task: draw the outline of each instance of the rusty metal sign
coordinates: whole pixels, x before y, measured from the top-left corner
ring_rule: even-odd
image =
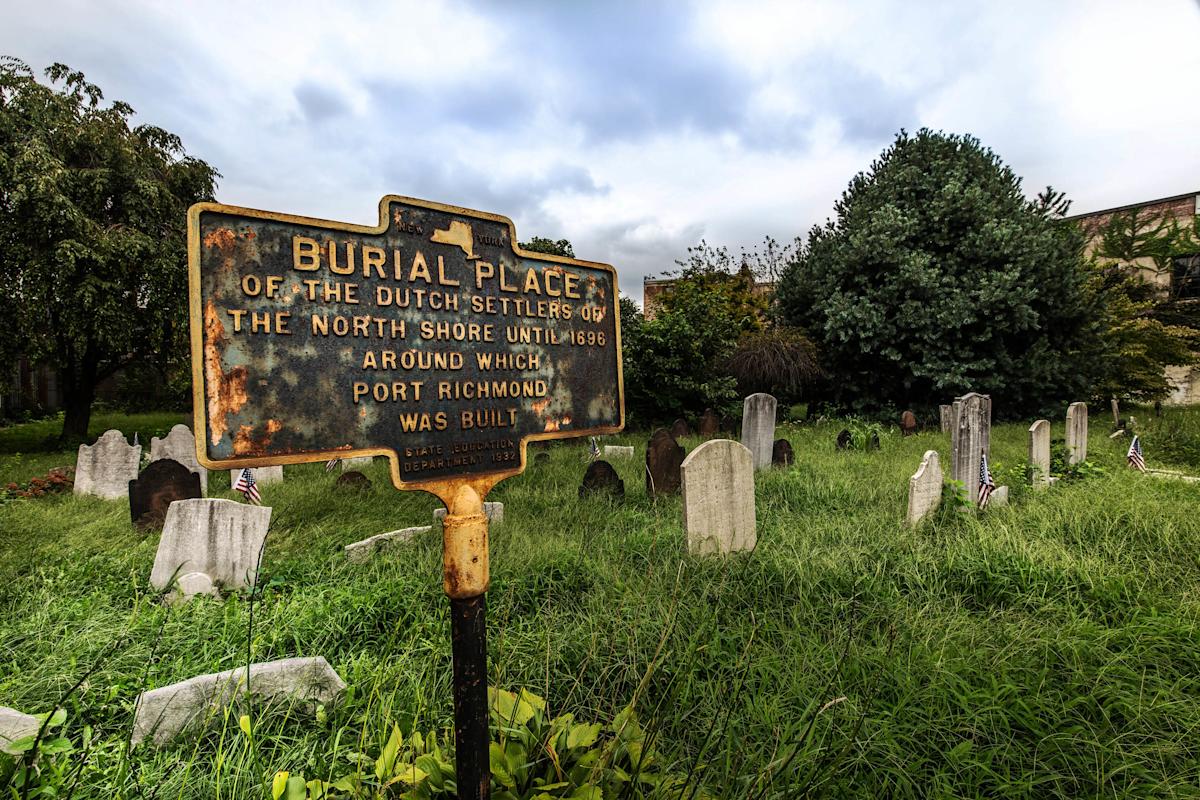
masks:
[[[616,271],[608,265],[521,251],[512,222],[503,216],[390,195],[381,200],[378,226],[361,226],[214,204],[197,204],[189,212],[189,271],[197,449],[201,462],[214,469],[380,455],[390,458],[392,479],[398,488],[426,488],[464,477],[497,479],[523,471],[527,441],[617,432],[624,422]]]

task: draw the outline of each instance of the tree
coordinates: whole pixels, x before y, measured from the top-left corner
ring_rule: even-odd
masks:
[[[84,440],[98,383],[129,365],[147,361],[162,362],[183,353],[187,327],[186,212],[191,203],[212,199],[218,173],[203,161],[187,156],[179,137],[153,125],[131,125],[134,109],[120,101],[103,106],[101,90],[64,65],[56,64],[46,70],[50,86],[39,83],[28,66],[13,58],[0,59],[0,277],[6,289],[0,307],[6,321],[5,357],[20,353],[56,366],[65,401],[64,441]]]
[[[571,242],[566,239],[560,239],[556,241],[546,238],[535,236],[528,242],[520,243],[519,247],[527,251],[572,258],[576,258]]]
[[[997,394],[997,410],[1004,415],[1028,412],[1086,394],[1092,382],[1095,327],[1084,284],[1083,237],[1077,228],[1061,219],[1068,203],[1051,190],[1032,202],[1023,195],[1019,178],[975,138],[922,130],[911,136],[903,130],[866,172],[855,176],[835,207],[836,219],[812,229],[797,260],[786,269],[776,293],[781,318],[812,335],[830,372],[831,400],[844,407],[874,410],[900,406],[930,406],[968,390]]]

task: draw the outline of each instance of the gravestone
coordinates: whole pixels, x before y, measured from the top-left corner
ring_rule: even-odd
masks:
[[[931,450],[925,452],[919,468],[910,478],[906,522],[911,526],[915,526],[937,509],[941,502],[944,479],[937,451]]]
[[[794,462],[794,451],[792,446],[788,440],[780,438],[773,443],[772,454],[772,464],[775,466],[791,466]]]
[[[996,507],[1008,505],[1009,500],[1009,488],[1006,484],[1005,486],[1000,486],[993,490],[988,502],[988,507]]]
[[[234,590],[254,586],[271,516],[271,507],[249,505],[223,499],[188,499],[174,502],[169,506],[150,578],[151,584],[160,590],[168,587],[172,579],[197,572],[206,575],[213,584]]]
[[[837,435],[836,446],[838,450],[845,450],[850,449],[853,439],[851,432],[848,429],[844,429]]]
[[[624,484],[611,464],[603,460],[596,460],[589,464],[578,492],[581,498],[599,494],[608,494],[615,498],[624,498],[625,492]]]
[[[17,750],[11,746],[13,742],[31,736],[35,736],[40,728],[42,720],[38,717],[20,712],[11,708],[0,706],[0,751],[12,755],[17,755]]]
[[[1070,403],[1067,411],[1066,432],[1066,442],[1069,458],[1069,464],[1073,465],[1085,461],[1087,456],[1088,420],[1088,410],[1086,404],[1082,402]]]
[[[868,450],[879,450],[881,446],[879,435],[877,431],[872,431],[872,432],[868,441]]]
[[[756,541],[754,476],[755,470],[754,457],[748,447],[730,440],[716,439],[701,444],[682,463],[683,517],[689,552],[696,555],[719,554],[755,549]]]
[[[627,446],[605,445],[603,449],[603,456],[606,458],[612,457],[627,458],[633,458],[635,454],[634,446]]]
[[[173,459],[200,476],[201,492],[207,494],[208,470],[199,464],[196,453],[196,443],[190,427],[177,423],[164,438],[153,437],[151,441],[150,460],[152,462],[162,459]]]
[[[777,402],[774,396],[764,393],[757,393],[744,398],[741,441],[752,453],[756,470],[769,467],[771,463],[771,451],[774,440]]]
[[[377,554],[401,544],[412,542],[414,537],[432,530],[432,526],[417,526],[380,534],[345,546],[344,551],[347,561],[354,563],[366,563]]]
[[[1030,485],[1035,488],[1044,488],[1049,486],[1051,458],[1050,450],[1051,436],[1051,427],[1049,422],[1043,419],[1035,421],[1029,428],[1029,447],[1028,458],[1031,470]]]
[[[952,455],[951,478],[963,483],[971,507],[975,506],[978,500],[980,464],[982,455],[990,453],[990,433],[992,404],[990,396],[973,393],[969,393],[956,399],[953,405]]]
[[[1113,422],[1115,426],[1119,426],[1120,422],[1119,405],[1118,401],[1115,397],[1110,400],[1111,411],[1113,418]]]
[[[698,424],[698,434],[703,437],[710,438],[718,435],[720,428],[720,421],[714,409],[708,407],[700,418]]]
[[[504,518],[504,502],[483,502],[483,512],[489,523],[496,524],[502,523]],[[445,517],[447,512],[444,507],[434,508],[433,515],[435,522],[441,522]]]
[[[944,433],[951,432],[953,420],[953,407],[950,405],[939,405],[939,412],[940,430]]]
[[[691,435],[690,427],[685,419],[680,418],[675,420],[670,429],[670,435],[677,440]]]
[[[309,658],[292,658],[253,664],[213,674],[203,675],[184,681],[144,692],[138,698],[130,745],[135,746],[147,740],[154,746],[163,746],[182,734],[223,717],[225,708],[238,704],[248,695],[267,703],[301,703],[312,706],[320,705],[330,708],[340,701],[347,685],[322,656]]]
[[[129,446],[120,430],[108,430],[92,445],[80,445],[77,457],[73,493],[77,495],[93,495],[108,499],[119,499],[127,496],[130,482],[138,477],[141,455],[141,446]]]
[[[902,415],[900,424],[902,435],[906,437],[917,433],[917,421],[915,416],[911,410],[905,410]]]
[[[339,461],[343,472],[352,471],[356,471],[364,467],[368,467],[372,464],[373,456],[356,457],[344,458]]]
[[[131,523],[143,527],[163,525],[170,504],[176,500],[202,498],[200,476],[173,459],[166,458],[151,462],[135,479],[128,482]]]
[[[550,463],[550,453],[543,451],[536,453],[534,457],[534,465],[542,465]]]
[[[686,452],[666,429],[658,429],[653,434],[646,447],[646,493],[652,498],[679,493],[681,484],[680,467],[684,460]]]
[[[337,478],[334,485],[336,489],[349,492],[364,492],[369,491],[372,485],[370,479],[361,472],[356,470],[344,472]]]
[[[260,487],[284,481],[282,464],[277,466],[253,467],[253,476],[257,485]],[[229,470],[231,488],[235,485],[242,470],[242,468]]]

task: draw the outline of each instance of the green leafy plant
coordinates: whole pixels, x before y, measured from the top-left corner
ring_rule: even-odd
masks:
[[[59,788],[68,786],[78,766],[70,758],[76,747],[66,736],[54,732],[62,727],[67,717],[66,709],[59,708],[51,714],[43,714],[38,717],[42,724],[38,732],[8,742],[0,752],[0,789],[7,787],[13,798],[56,798],[60,796]],[[84,750],[88,749],[91,737],[91,727],[84,727]]]

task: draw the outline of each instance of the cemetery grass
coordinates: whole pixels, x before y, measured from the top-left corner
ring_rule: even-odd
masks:
[[[1104,472],[1036,495],[1015,484],[1025,458],[1027,424],[994,428],[992,468],[1014,491],[1013,503],[976,517],[946,509],[916,531],[903,526],[908,479],[926,449],[938,449],[948,464],[948,436],[931,431],[906,439],[891,431],[877,453],[834,451],[839,422],[781,429],[796,449],[796,466],[758,476],[758,548],[727,560],[687,556],[678,497],[649,501],[641,476],[646,435],[610,438],[637,447],[636,459],[613,461],[627,487],[625,502],[576,498],[585,449],[579,444],[553,447],[550,461],[500,485],[491,498],[505,502],[505,522],[492,530],[492,587],[489,597],[490,683],[510,690],[523,686],[546,698],[551,711],[606,723],[632,700],[664,762],[715,797],[1200,797],[1200,490],[1193,484],[1138,475],[1124,467],[1125,440],[1108,441],[1106,420],[1093,414],[1089,456]],[[127,503],[66,496],[12,502],[0,507],[0,703],[31,713],[48,711],[91,669],[66,702],[65,732],[80,746],[91,730],[74,797],[267,797],[275,770],[329,780],[350,771],[355,753],[378,754],[392,728],[447,731],[450,724],[450,648],[438,529],[363,566],[345,563],[342,546],[384,531],[427,523],[437,502],[424,494],[394,492],[379,461],[366,470],[375,484],[365,496],[337,493],[321,464],[288,469],[287,482],[262,488],[273,513],[259,596],[163,607],[147,582],[159,535],[130,528]],[[344,706],[319,713],[252,708],[253,738],[240,732],[236,713],[170,748],[126,750],[138,692],[252,661],[324,655],[350,686]],[[228,473],[213,473],[209,493],[229,498]],[[1147,459],[1156,467],[1153,439],[1147,436]]]

